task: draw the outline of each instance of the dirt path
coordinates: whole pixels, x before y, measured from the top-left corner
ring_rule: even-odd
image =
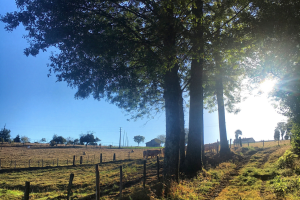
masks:
[[[259,159],[257,164],[255,167],[259,168],[263,168],[264,164],[268,161],[270,154],[276,151],[277,147],[273,147],[271,148],[259,149],[256,151],[251,151],[247,153],[245,153],[243,157],[239,157],[239,159],[235,161],[236,165],[236,166],[232,172],[223,178],[217,186],[212,189],[211,190],[206,197],[206,199],[218,199],[219,195],[223,192],[227,193],[227,189],[226,191],[224,191],[225,187],[226,189],[231,186],[234,186],[231,180],[233,180],[237,175],[238,177],[241,173],[241,169],[243,169],[249,162],[252,156],[253,157],[262,157],[262,159]],[[262,198],[265,190],[265,179],[264,181],[261,177],[262,183],[260,190],[260,195]],[[236,199],[238,198],[237,196]],[[227,198],[230,199],[232,198]]]

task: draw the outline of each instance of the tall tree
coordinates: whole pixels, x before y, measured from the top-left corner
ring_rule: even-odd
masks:
[[[189,123],[189,127],[188,142],[186,157],[187,173],[194,175],[200,170],[202,169],[202,156],[204,139],[203,112],[203,55],[204,51],[203,28],[202,20],[203,16],[203,0],[195,1],[192,8],[193,17],[193,25],[194,25],[191,29],[192,34],[191,38],[192,48],[191,71],[190,84],[189,88],[190,92],[190,100]]]
[[[11,130],[4,128],[7,126],[5,125],[3,126],[5,127],[1,129],[0,134],[0,138],[2,138],[2,142],[9,142],[11,136],[10,135]]]
[[[30,42],[30,47],[25,49],[25,55],[37,55],[40,50],[45,50],[51,46],[59,47],[59,53],[51,56],[50,70],[54,71],[59,81],[66,81],[70,87],[77,87],[76,98],[85,98],[91,95],[98,100],[105,98],[121,107],[125,104],[131,110],[135,109],[143,111],[147,104],[156,104],[156,100],[163,97],[166,114],[166,131],[165,174],[166,178],[178,177],[178,169],[180,122],[179,115],[181,91],[178,71],[183,62],[181,52],[185,50],[184,45],[185,41],[182,37],[183,24],[189,2],[181,1],[128,1],[88,1],[75,0],[71,2],[59,1],[16,0],[16,2],[21,11],[7,14],[0,19],[7,24],[6,29],[12,30],[22,23],[29,32],[27,37]]]

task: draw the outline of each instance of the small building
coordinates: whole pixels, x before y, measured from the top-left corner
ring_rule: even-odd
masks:
[[[241,138],[242,143],[255,143],[255,140],[252,138]],[[234,141],[234,144],[239,143],[239,138],[236,142],[236,138]]]
[[[146,142],[146,147],[161,147],[161,141],[159,139],[155,138],[155,139],[150,140],[152,141]]]

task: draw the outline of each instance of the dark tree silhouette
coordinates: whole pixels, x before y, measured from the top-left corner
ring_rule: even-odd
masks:
[[[139,136],[134,136],[134,138],[133,138],[135,142],[139,143],[138,144],[138,147],[140,142],[144,142],[145,138],[146,137],[142,136],[138,135]]]

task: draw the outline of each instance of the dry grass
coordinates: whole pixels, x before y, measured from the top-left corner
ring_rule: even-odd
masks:
[[[1,169],[15,168],[15,163],[17,168],[29,168],[29,159],[30,161],[30,167],[42,167],[42,159],[43,161],[43,166],[57,166],[57,158],[58,160],[58,165],[63,166],[72,165],[74,154],[76,159],[76,165],[80,164],[79,163],[80,157],[82,155],[84,164],[92,164],[100,162],[100,154],[102,154],[102,162],[106,162],[113,161],[113,155],[116,154],[116,160],[137,159],[142,159],[144,149],[139,148],[135,149],[123,149],[93,148],[89,147],[87,148],[80,146],[60,146],[51,148],[47,146],[47,148],[36,145],[29,148],[26,146],[13,147],[9,146],[5,146],[0,149]],[[130,151],[134,150],[134,152]]]
[[[23,169],[4,173],[0,173],[0,185],[2,189],[0,192],[0,199],[22,199],[24,189],[25,181],[31,182],[31,191],[30,195],[31,199],[65,199],[67,194],[67,188],[70,174],[74,173],[75,176],[73,181],[72,194],[72,199],[95,199],[95,165],[91,164],[86,164],[79,166],[47,167],[33,170]],[[119,166],[123,166],[123,183],[124,193],[131,193],[131,186],[139,187],[142,183],[143,171],[143,160],[133,160],[119,161],[104,163],[99,166],[101,195],[105,199],[113,198],[117,197],[119,193],[120,175]],[[156,159],[149,159],[147,162],[147,184],[156,179]]]
[[[260,147],[258,148],[267,147],[278,146],[278,141],[264,141],[266,142],[261,142],[249,143],[249,147]],[[280,146],[285,145],[290,145],[290,140],[280,140],[279,143]],[[242,146],[244,147],[248,147],[248,143],[243,143]],[[234,145],[231,145],[231,148],[234,149]]]

